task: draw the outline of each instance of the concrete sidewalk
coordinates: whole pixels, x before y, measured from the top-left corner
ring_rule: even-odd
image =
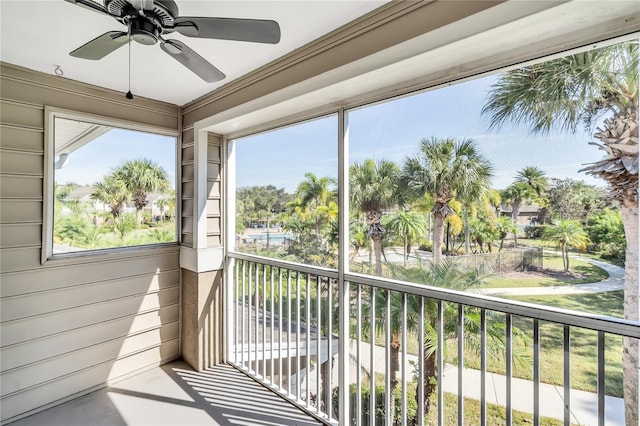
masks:
[[[572,423],[583,425],[598,425],[597,400],[597,394],[578,390],[572,389],[570,407]],[[539,383],[539,411],[541,416],[560,420],[564,420],[564,390],[562,386]],[[512,399],[511,403],[512,409],[533,414],[533,382],[528,380],[511,378]],[[486,398],[488,403],[506,406],[506,376],[486,372]],[[612,426],[624,426],[624,399],[606,396],[605,401],[605,424]],[[479,370],[463,369],[463,395],[469,398],[480,400],[481,390],[481,375]],[[444,391],[458,394],[458,369],[451,365],[446,365],[443,380]],[[380,346],[374,346],[374,368],[377,373],[385,374],[385,348]],[[365,370],[369,370],[370,364],[370,344],[361,341],[360,348],[361,365]],[[412,377],[414,368],[418,360],[418,356],[406,354],[406,371],[407,377]],[[356,377],[355,370],[357,365],[352,365],[350,369],[351,383],[355,383]],[[352,344],[351,349],[352,356],[356,359],[356,347]]]

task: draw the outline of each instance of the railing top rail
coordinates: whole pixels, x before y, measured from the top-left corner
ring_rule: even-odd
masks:
[[[549,306],[535,304],[449,289],[433,287],[386,278],[375,277],[356,273],[345,273],[344,278],[348,282],[401,292],[459,304],[541,320],[549,322],[563,324],[640,339],[640,324],[622,319],[562,309]],[[338,279],[338,271],[334,269],[311,266],[244,253],[230,252],[228,257],[237,259],[255,262],[305,273]]]
[[[251,254],[236,252],[229,252],[228,255],[230,258],[260,263],[280,268],[293,270],[299,272],[308,273],[308,274],[321,276],[329,278],[338,279],[338,271],[334,269],[301,264],[293,262],[259,256]]]
[[[485,295],[429,286],[390,279],[370,276],[354,273],[346,273],[345,280],[355,284],[363,284],[379,288],[412,294],[454,303],[541,320],[550,322],[563,324],[640,339],[640,324],[623,319],[574,311],[542,305],[538,305],[524,302],[499,298]]]

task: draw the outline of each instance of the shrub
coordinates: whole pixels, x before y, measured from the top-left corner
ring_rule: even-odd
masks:
[[[385,424],[385,392],[386,388],[383,386],[376,386],[375,407],[375,425]],[[415,390],[407,386],[407,413],[406,424],[410,425],[415,424],[417,413],[417,406]],[[369,417],[370,399],[370,387],[363,384],[361,392],[361,424],[371,424]],[[340,421],[340,424],[357,424],[356,419],[357,414],[355,408],[357,405],[357,384],[350,384],[350,422]],[[401,388],[397,387],[394,393],[395,398],[394,413],[392,417],[392,425],[398,425],[402,423]],[[334,411],[334,416],[337,418],[339,414],[339,388],[337,387],[332,390],[332,396]]]
[[[545,226],[525,226],[524,231],[526,238],[531,239],[538,239],[542,238]]]

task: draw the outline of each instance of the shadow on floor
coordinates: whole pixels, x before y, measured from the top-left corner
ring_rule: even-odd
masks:
[[[285,425],[308,426],[321,424],[231,366],[220,365],[198,373],[182,361],[176,361],[125,380],[108,387],[14,422],[11,426],[81,426],[170,425],[190,426],[195,425],[249,425],[264,426]]]

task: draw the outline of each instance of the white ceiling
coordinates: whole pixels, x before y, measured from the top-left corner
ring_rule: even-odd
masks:
[[[242,0],[230,1],[176,0],[180,16],[211,16],[277,20],[281,28],[282,38],[278,45],[190,38],[175,33],[170,37],[181,40],[227,75],[226,79],[216,83],[206,83],[163,52],[159,45],[149,46],[132,43],[131,50],[132,59],[131,90],[135,95],[183,105],[297,48],[386,3],[380,0],[343,0],[248,1]],[[128,91],[128,52],[125,46],[97,61],[73,58],[68,53],[105,32],[115,30],[122,31],[125,27],[112,18],[60,0],[0,0],[0,60],[53,75],[58,64],[67,78],[124,92]]]

